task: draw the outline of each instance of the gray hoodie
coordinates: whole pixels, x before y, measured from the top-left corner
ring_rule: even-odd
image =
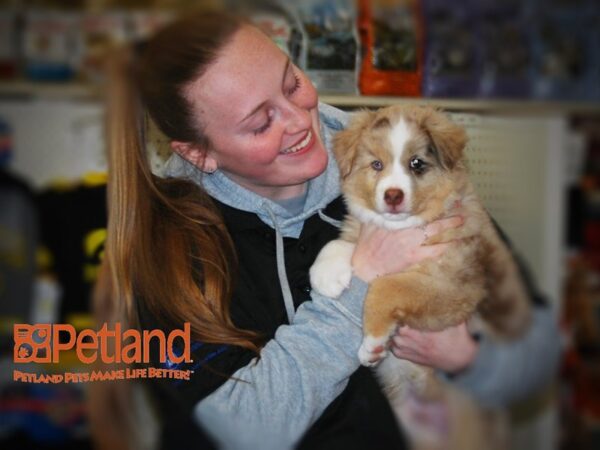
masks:
[[[261,351],[260,358],[235,372],[230,379],[196,405],[195,415],[204,430],[224,449],[291,449],[326,408],[344,389],[350,376],[359,366],[357,352],[362,339],[362,307],[368,285],[355,277],[339,299],[327,298],[312,292],[312,301],[304,302],[295,312],[284,268],[283,237],[298,237],[307,218],[320,213],[322,220],[331,221],[320,212],[340,194],[339,173],[330,149],[332,136],[346,125],[349,115],[328,105],[320,104],[321,135],[330,155],[328,166],[324,173],[309,182],[306,201],[302,213],[293,216],[279,204],[240,187],[220,172],[204,177],[199,170],[175,155],[169,160],[166,176],[189,178],[202,185],[212,197],[234,208],[256,213],[260,219],[276,231],[279,277],[290,325],[280,325],[274,337]],[[527,394],[550,380],[556,367],[559,346],[557,328],[549,308],[536,308],[532,329],[521,341],[509,344],[497,344],[483,337],[477,357],[469,369],[450,381],[474,395],[483,404],[494,407],[504,405]]]

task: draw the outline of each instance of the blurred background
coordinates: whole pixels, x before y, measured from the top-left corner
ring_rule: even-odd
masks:
[[[470,138],[467,154],[472,178],[484,203],[509,236],[560,320],[564,345],[563,362],[554,383],[511,409],[511,449],[600,449],[600,144],[600,2],[596,0],[353,0],[252,1],[216,0],[209,2],[244,12],[305,70],[321,94],[321,100],[347,110],[406,102],[438,105],[466,128]],[[104,120],[105,62],[112,48],[145,39],[167,22],[207,1],[147,0],[112,1],[108,0],[36,1],[0,0],[0,449],[94,448],[89,422],[89,384],[51,385],[18,384],[12,381],[13,323],[70,323],[78,329],[95,327],[89,295],[98,275],[106,232],[106,166]],[[150,159],[157,175],[169,153],[165,138],[154,130],[150,134]],[[74,356],[54,368],[28,366],[28,371],[78,370]],[[145,447],[152,448],[152,420],[148,417]]]

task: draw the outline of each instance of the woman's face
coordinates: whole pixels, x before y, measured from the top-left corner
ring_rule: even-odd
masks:
[[[318,100],[316,91],[310,81],[268,37],[254,27],[244,26],[233,37],[213,63],[201,77],[188,85],[184,91],[187,99],[192,103],[197,122],[211,143],[205,153],[204,170],[217,168],[237,183],[256,193],[273,199],[293,197],[302,193],[308,180],[317,176],[325,170],[328,157],[319,133]]]

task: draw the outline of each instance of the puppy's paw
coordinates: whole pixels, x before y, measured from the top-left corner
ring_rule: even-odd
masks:
[[[359,359],[362,365],[370,367],[377,365],[381,360],[387,356],[387,338],[385,337],[376,338],[372,336],[366,336],[363,340],[358,352]]]
[[[352,274],[351,258],[354,251],[355,244],[346,241],[338,240],[330,242],[322,249],[310,270],[310,280],[312,288],[317,292],[328,297],[335,298],[339,297],[343,290],[349,286],[351,280]]]

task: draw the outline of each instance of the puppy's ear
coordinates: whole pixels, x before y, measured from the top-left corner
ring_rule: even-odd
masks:
[[[345,179],[351,173],[353,165],[357,155],[360,141],[362,136],[374,119],[376,115],[375,111],[364,110],[354,114],[347,128],[339,132],[334,136],[333,143],[333,151],[340,170],[341,179]]]
[[[437,152],[442,164],[451,171],[462,158],[468,138],[464,128],[456,124],[445,114],[432,108],[424,108],[421,125],[429,137],[433,145],[433,150]]]

